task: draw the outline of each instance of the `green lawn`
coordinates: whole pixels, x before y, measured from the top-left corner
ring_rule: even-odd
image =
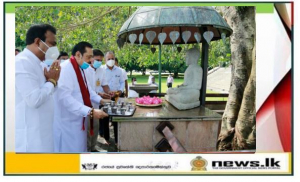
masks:
[[[132,77],[134,77],[137,79],[137,83],[140,84],[147,84],[148,82],[149,75],[133,74]],[[168,75],[169,74],[162,74],[162,93],[166,93],[167,89],[167,85],[166,83]],[[184,79],[183,74],[179,74],[179,78],[174,78],[173,87],[174,88],[183,83]],[[223,98],[224,97],[208,97],[207,96],[206,101],[227,101],[227,97]],[[155,77],[155,81],[158,85],[159,80],[158,79],[158,74],[153,74],[153,76]],[[128,84],[131,85],[131,78],[129,74],[128,75]],[[207,90],[207,93],[218,93],[210,90]]]

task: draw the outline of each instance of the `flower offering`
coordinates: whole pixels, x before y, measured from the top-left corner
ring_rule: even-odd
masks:
[[[155,105],[160,104],[162,103],[162,99],[158,98],[159,97],[155,97],[151,98],[150,96],[143,96],[145,97],[137,98],[136,99],[136,103],[140,104],[149,105]]]

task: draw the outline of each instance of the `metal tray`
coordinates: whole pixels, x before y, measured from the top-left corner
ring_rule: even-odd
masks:
[[[126,111],[124,115],[120,114],[122,113],[117,114],[110,112],[107,113],[108,115],[114,117],[112,116],[119,117],[129,117],[133,116],[134,112],[135,114],[136,108],[137,107],[133,106],[133,110],[129,112]]]

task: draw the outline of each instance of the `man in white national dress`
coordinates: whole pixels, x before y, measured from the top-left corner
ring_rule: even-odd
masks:
[[[53,127],[54,105],[53,95],[60,73],[60,67],[58,61],[53,61],[58,57],[59,52],[56,46],[56,30],[53,26],[45,24],[31,26],[26,35],[26,48],[14,58],[16,59],[15,66],[15,152],[45,152],[50,153],[54,151],[54,146],[52,129]],[[52,63],[48,72],[46,68],[42,69],[41,63],[45,60]]]
[[[105,66],[103,66],[103,67],[105,71],[105,75],[110,91],[112,98],[112,100],[118,99],[119,96],[123,93],[125,85],[125,82],[122,70],[119,67],[115,66],[115,57],[114,52],[110,51],[105,54]],[[107,143],[109,144],[110,133],[109,132],[109,121],[106,117],[103,121],[103,131],[104,137]],[[117,145],[118,139],[118,123],[116,122],[112,122],[114,129],[115,142]]]
[[[105,78],[105,72],[103,68],[101,68],[102,62],[104,55],[99,49],[94,49],[93,52],[93,58],[91,59],[90,66],[86,69],[87,71],[87,79],[90,84],[92,89],[99,95],[103,98],[106,99],[111,99],[111,96],[107,93],[109,93],[109,89],[108,84]],[[88,141],[87,142],[88,152],[99,152],[96,148],[98,133],[99,135],[99,124],[101,125],[103,122],[99,123],[99,120],[100,119],[94,118],[93,119],[93,128],[94,134],[92,137],[89,133],[87,136]],[[92,103],[92,104],[94,108],[99,108],[99,110],[102,106],[97,103]],[[88,129],[90,129],[90,123],[88,123]],[[102,134],[100,133],[101,136],[103,136],[103,132]]]
[[[92,45],[87,42],[81,42],[74,46],[72,53],[72,57],[61,64],[62,69],[57,91],[55,94],[55,109],[54,132],[54,142],[55,152],[87,152],[87,122],[91,122],[91,125],[94,118],[103,118],[109,116],[101,110],[92,108],[91,102],[102,104],[111,101],[109,100],[102,99],[96,92],[92,90],[90,85],[86,78],[86,73],[85,72],[89,65],[86,60],[91,60],[93,54],[92,49]],[[93,135],[93,124],[89,131],[90,135]]]

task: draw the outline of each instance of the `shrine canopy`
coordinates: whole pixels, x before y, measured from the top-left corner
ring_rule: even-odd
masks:
[[[125,42],[136,44],[149,44],[153,45],[172,44],[184,44],[199,43],[205,41],[209,44],[212,41],[222,39],[224,40],[232,34],[232,30],[226,22],[214,8],[207,6],[174,6],[170,7],[164,6],[144,6],[136,10],[124,23],[117,35],[118,37],[117,43],[120,48],[122,48]]]

